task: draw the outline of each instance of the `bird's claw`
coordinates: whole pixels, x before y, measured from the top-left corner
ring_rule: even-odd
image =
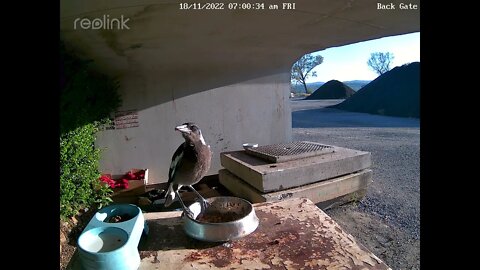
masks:
[[[203,210],[204,212],[210,205],[210,204],[207,200],[203,199],[200,203],[201,203]]]
[[[199,204],[200,202],[201,209],[202,207],[202,212],[204,212],[210,205],[210,203],[206,200],[202,198],[197,198],[196,200]]]

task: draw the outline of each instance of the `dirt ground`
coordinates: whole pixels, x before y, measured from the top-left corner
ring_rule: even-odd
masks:
[[[356,240],[360,242],[381,259],[394,270],[403,269],[420,269],[420,240],[412,238],[411,235],[396,227],[391,225],[372,215],[359,210],[358,204],[353,203],[330,209],[325,212],[337,222],[345,230],[354,236]]]
[[[83,230],[95,213],[96,212],[92,210],[90,210],[67,221],[60,221],[59,230],[60,228],[60,269],[66,269],[76,249],[76,242],[78,238]]]
[[[372,182],[369,186],[366,196],[359,202],[333,208],[325,212],[371,251],[375,254],[394,270],[420,269],[420,134],[419,119],[414,118],[392,117],[362,113],[349,112],[325,108],[343,100],[306,101],[302,100],[291,100],[292,112],[293,141],[312,141],[370,152],[372,156]]]

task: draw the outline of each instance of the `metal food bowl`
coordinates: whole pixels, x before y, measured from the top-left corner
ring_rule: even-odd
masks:
[[[187,235],[198,240],[212,242],[222,242],[237,239],[245,236],[253,232],[258,226],[259,220],[255,213],[253,205],[249,202],[243,199],[235,197],[220,196],[206,199],[210,204],[206,210],[202,213],[202,208],[200,203],[196,202],[188,207],[193,213],[193,219],[183,214],[184,229]]]

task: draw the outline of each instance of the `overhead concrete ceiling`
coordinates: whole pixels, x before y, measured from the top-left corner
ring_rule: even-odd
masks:
[[[107,73],[118,75],[135,73],[178,77],[181,75],[199,83],[198,91],[227,84],[272,74],[289,71],[293,63],[305,53],[377,38],[420,31],[420,0],[407,1],[418,6],[418,10],[401,10],[398,5],[401,1],[387,1],[396,5],[396,10],[382,10],[377,8],[380,0],[292,0],[295,4],[295,9],[283,10],[281,1],[257,1],[266,5],[264,10],[228,10],[228,0],[217,1],[224,4],[224,10],[181,10],[179,4],[184,1],[124,0],[84,0],[80,1],[64,0],[61,4],[61,35],[66,44],[85,57],[94,59],[98,68]],[[102,18],[105,14],[110,19],[125,17],[129,19],[126,24],[131,29],[111,30],[86,30],[79,27],[78,19],[85,18],[92,20],[96,18]],[[279,10],[269,10],[269,4],[279,4]],[[193,1],[197,3],[204,3],[213,1]],[[77,19],[77,30],[73,28]]]

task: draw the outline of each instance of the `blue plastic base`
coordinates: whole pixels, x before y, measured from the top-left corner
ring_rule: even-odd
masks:
[[[83,269],[108,270],[127,270],[138,269],[140,262],[140,258],[138,250],[138,244],[143,233],[148,234],[148,230],[141,209],[135,205],[131,204],[118,204],[105,207],[97,212],[87,225],[78,240],[79,254],[80,263]],[[115,223],[107,222],[119,216],[123,217],[127,216],[132,218],[127,220]]]

